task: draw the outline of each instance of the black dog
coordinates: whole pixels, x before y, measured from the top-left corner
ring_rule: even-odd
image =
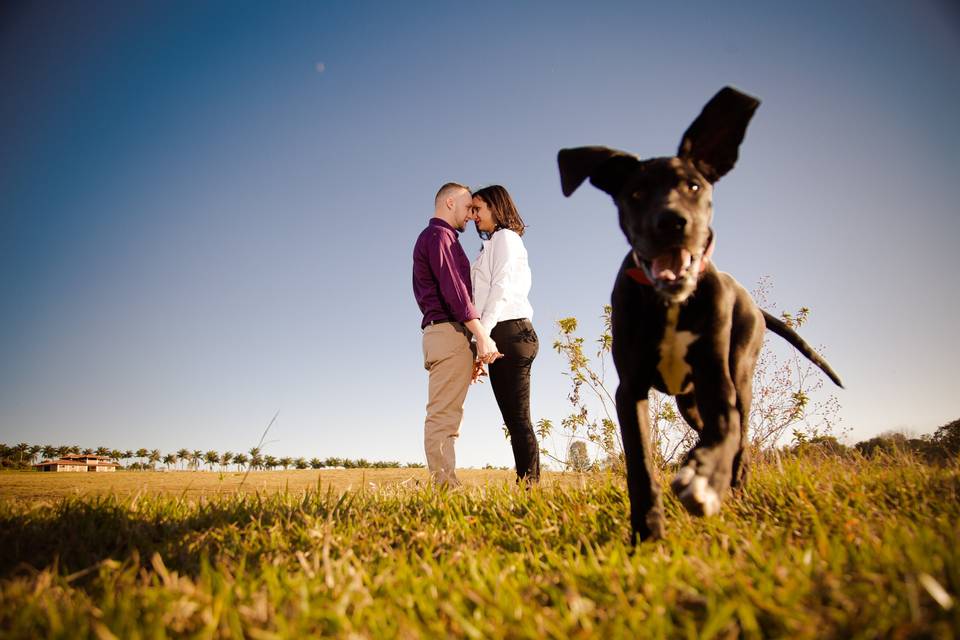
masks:
[[[650,450],[648,396],[650,387],[674,396],[685,421],[699,433],[699,442],[689,453],[671,486],[687,510],[700,516],[716,513],[727,490],[744,482],[747,464],[747,433],[754,371],[766,327],[784,337],[841,387],[838,376],[796,333],[776,318],[759,309],[745,289],[728,274],[718,271],[709,260],[713,246],[711,186],[734,166],[745,130],[760,101],[727,87],[716,94],[684,134],[676,157],[645,159],[603,147],[585,147],[560,150],[558,158],[563,194],[569,197],[585,179],[612,196],[618,209],[620,226],[632,250],[622,262],[612,293],[612,354],[620,380],[616,400],[626,461],[633,539],[662,538],[664,525],[661,497]]]

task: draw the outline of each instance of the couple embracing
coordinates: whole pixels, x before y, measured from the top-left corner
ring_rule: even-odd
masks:
[[[436,192],[434,216],[416,241],[413,254],[413,290],[422,315],[424,366],[430,375],[424,432],[425,452],[432,481],[449,486],[457,486],[454,445],[459,432],[466,395],[471,382],[476,382],[488,366],[491,386],[510,436],[518,479],[532,484],[539,480],[539,448],[531,421],[529,406],[531,365],[538,352],[538,339],[531,322],[532,312],[528,297],[532,279],[522,238],[525,226],[507,190],[498,184],[472,192],[464,185],[448,182]],[[484,244],[472,266],[457,238],[469,221],[473,221]]]

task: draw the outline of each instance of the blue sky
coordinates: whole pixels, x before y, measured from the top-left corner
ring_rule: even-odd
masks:
[[[960,12],[947,2],[908,3],[811,2],[785,8],[769,3],[492,3],[451,8],[450,3],[323,2],[319,3],[182,2],[6,3],[0,14],[0,412],[0,441],[128,448],[247,450],[278,410],[267,453],[421,461],[426,381],[420,350],[419,314],[409,285],[413,241],[432,213],[432,194],[446,180],[507,186],[530,227],[525,238],[535,279],[531,297],[542,350],[534,368],[532,415],[559,421],[567,410],[562,360],[551,350],[557,318],[576,316],[591,339],[625,248],[609,198],[590,187],[563,199],[554,157],[561,147],[603,143],[648,157],[673,154],[681,134],[707,100],[726,84],[761,98],[735,168],[715,189],[716,263],[751,289],[764,276],[774,283],[769,299],[780,309],[812,308],[803,336],[823,350],[848,387],[836,394],[850,442],[895,428],[925,433],[960,416],[956,377],[960,217],[955,192],[960,180]],[[471,389],[457,457],[463,466],[513,464],[489,386]],[[469,257],[481,243],[471,228],[461,238]]]

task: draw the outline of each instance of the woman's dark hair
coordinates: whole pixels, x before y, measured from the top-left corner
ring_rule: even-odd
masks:
[[[511,197],[505,188],[499,185],[491,185],[478,190],[471,195],[484,201],[491,211],[496,229],[509,229],[522,236],[526,227]],[[481,232],[481,237],[488,235]]]

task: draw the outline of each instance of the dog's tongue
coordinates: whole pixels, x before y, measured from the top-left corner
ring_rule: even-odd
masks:
[[[659,280],[666,281],[674,281],[682,277],[684,273],[690,266],[692,262],[692,255],[688,250],[681,248],[666,251],[652,260],[650,269],[653,277]]]

